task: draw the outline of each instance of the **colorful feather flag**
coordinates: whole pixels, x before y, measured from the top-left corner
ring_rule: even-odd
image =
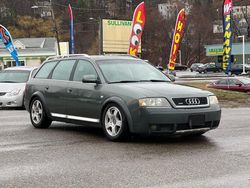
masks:
[[[180,44],[184,30],[185,18],[186,16],[185,11],[183,8],[179,13],[177,17],[176,25],[175,28],[175,32],[174,32],[172,44],[171,49],[169,62],[168,67],[169,70],[173,70],[175,69],[175,65]]]
[[[224,0],[223,7],[223,25],[224,35],[223,52],[223,69],[227,71],[226,72],[227,74],[231,72],[231,67],[232,61],[231,57],[232,47],[232,13],[233,7],[232,0]]]
[[[130,41],[129,47],[128,54],[135,56],[139,55],[138,54],[138,50],[141,42],[142,35],[144,28],[146,20],[145,2],[141,2],[136,8],[134,12],[132,24],[132,28],[131,32]]]
[[[19,66],[20,64],[18,57],[18,55],[13,43],[13,41],[9,31],[2,25],[0,23],[0,38],[4,44],[6,48],[7,48],[14,60],[16,61],[16,65]]]
[[[69,41],[70,47],[70,51],[69,49],[70,54],[74,54],[75,52],[75,48],[74,44],[75,45],[74,39],[74,35],[73,20],[73,13],[71,5],[69,3],[68,8],[69,15],[70,21],[70,43]]]

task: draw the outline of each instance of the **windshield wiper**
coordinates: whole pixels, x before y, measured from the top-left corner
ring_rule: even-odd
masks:
[[[171,81],[163,80],[156,80],[152,79],[150,80],[140,80],[140,82],[169,82]]]
[[[18,82],[10,81],[0,81],[2,83],[16,83]]]
[[[110,84],[117,83],[133,83],[138,82],[140,81],[130,80],[123,80],[121,81],[109,82]]]

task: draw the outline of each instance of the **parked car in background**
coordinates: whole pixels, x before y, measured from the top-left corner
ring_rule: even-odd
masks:
[[[232,64],[231,73],[233,75],[239,75],[243,73],[243,65],[241,64],[234,64],[233,66]],[[249,65],[245,65],[245,71],[246,73],[250,72],[250,66]]]
[[[208,84],[207,87],[212,88],[228,90],[236,91],[247,92],[249,93],[250,91],[250,78],[238,77],[240,78],[236,77],[234,78],[230,78],[222,79],[212,83]]]
[[[0,107],[22,107],[24,103],[23,98],[24,100],[24,93],[26,84],[29,79],[34,75],[36,68],[19,66],[21,67],[16,67],[8,68],[0,72]]]
[[[216,72],[221,72],[224,70],[220,67],[215,65],[217,64],[215,63],[208,63],[203,66],[198,67],[198,70],[196,70],[200,73]]]
[[[205,64],[199,63],[193,63],[190,68],[190,70],[191,72],[198,71],[198,68],[203,66]]]
[[[162,72],[173,82],[175,81],[176,72],[174,71],[168,71],[167,69],[163,70],[165,69],[161,66],[156,66],[156,68]]]
[[[185,71],[189,68],[185,65],[181,65],[183,64],[176,63],[175,66],[175,70],[180,71]]]
[[[37,128],[48,128],[52,121],[59,121],[80,124],[85,124],[98,126],[102,128],[107,138],[114,141],[122,139],[131,133],[137,134],[156,135],[160,134],[169,135],[183,134],[200,135],[219,126],[221,115],[221,110],[216,97],[213,93],[199,89],[174,84],[160,71],[153,66],[138,58],[121,56],[76,56],[72,55],[66,58],[64,57],[58,57],[52,58],[44,63],[32,79],[28,82],[25,97],[25,107],[29,111],[31,123]]]

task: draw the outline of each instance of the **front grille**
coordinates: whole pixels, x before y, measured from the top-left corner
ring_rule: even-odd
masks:
[[[4,96],[6,93],[7,92],[0,92],[0,96]]]
[[[173,101],[176,107],[184,108],[185,107],[203,107],[208,106],[208,98],[206,97],[190,97],[186,98],[172,98]]]
[[[182,130],[196,129],[203,128],[211,128],[212,122],[211,121],[207,122],[206,122],[203,124],[192,126],[191,127],[189,123],[179,124],[177,124],[177,128],[176,129],[177,131]]]

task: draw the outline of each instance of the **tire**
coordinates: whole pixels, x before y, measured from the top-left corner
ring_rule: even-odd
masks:
[[[44,106],[41,100],[37,97],[35,97],[32,101],[30,107],[30,118],[32,125],[36,128],[45,129],[49,127],[51,125],[52,121],[47,115],[44,109]]]
[[[127,119],[123,110],[121,107],[114,103],[110,103],[112,104],[108,104],[103,113],[102,118],[102,124],[103,130],[107,138],[112,141],[122,141],[128,138],[129,134]]]

